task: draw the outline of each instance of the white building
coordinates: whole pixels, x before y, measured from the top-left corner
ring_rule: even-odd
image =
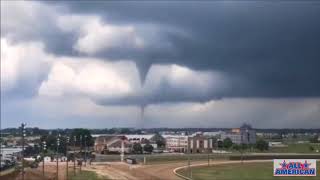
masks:
[[[223,131],[215,131],[211,132],[203,132],[203,135],[206,136],[215,137],[219,137],[223,134],[225,134],[225,132]]]
[[[287,145],[285,145],[281,142],[268,142],[268,146],[271,147],[287,147]]]
[[[185,152],[187,150],[188,146],[188,136],[182,135],[163,135],[164,139],[165,137],[166,144],[166,148],[168,151],[175,152]]]
[[[67,161],[67,157],[66,156],[62,156],[60,159],[61,162],[66,162]]]
[[[44,157],[44,162],[51,162],[51,157],[47,156]]]
[[[36,159],[32,157],[27,157],[23,158],[25,161],[34,162]]]

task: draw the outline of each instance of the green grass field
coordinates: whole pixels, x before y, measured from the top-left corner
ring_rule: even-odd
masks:
[[[153,164],[162,164],[171,163],[182,162],[186,162],[187,164],[188,159],[188,155],[184,154],[186,155],[179,155],[161,156],[150,156],[146,158],[146,164],[150,165]],[[208,154],[191,154],[190,157],[190,161],[206,161],[208,158]],[[216,160],[228,160],[230,156],[226,155],[216,155],[210,154],[209,157],[211,161]],[[139,162],[143,162],[142,158]]]
[[[273,177],[273,165],[272,161],[267,163],[252,163],[220,165],[207,167],[192,167],[192,178],[195,180],[234,180],[232,179],[239,180],[316,180],[320,179],[319,175],[320,175],[319,168],[317,172],[318,176],[314,177]],[[190,178],[190,173],[187,168],[182,170],[178,171],[178,173]],[[318,162],[316,167],[320,167],[320,163]]]
[[[317,144],[306,143],[302,144],[288,144],[288,147],[270,148],[269,150],[270,152],[281,153],[315,153],[317,149],[318,150],[320,151],[320,144]],[[311,149],[310,148],[311,145],[313,148],[313,150]]]
[[[79,174],[78,172],[76,176],[72,176],[71,175],[70,180],[107,180],[110,178],[106,177],[101,177],[97,175],[97,173],[90,171],[81,171]]]

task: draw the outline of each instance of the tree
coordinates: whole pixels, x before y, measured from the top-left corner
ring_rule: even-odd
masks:
[[[85,140],[86,141],[86,145],[89,146],[93,146],[94,142],[94,141],[89,130],[87,129],[79,128],[77,128],[73,130],[70,137],[70,143],[71,141],[73,145],[74,137],[75,135],[76,137],[76,146],[78,146],[82,145],[83,148],[85,144]],[[86,135],[86,139],[84,138]],[[81,143],[80,141],[81,138]]]
[[[234,151],[239,151],[240,150],[240,146],[237,144],[233,144],[232,147],[232,149],[236,150]]]
[[[232,145],[233,144],[231,139],[229,138],[227,138],[223,140],[223,147],[227,149],[229,149]]]
[[[154,149],[152,145],[148,143],[149,144],[146,144],[143,148],[144,151],[150,153],[154,150],[152,149]]]
[[[310,144],[309,149],[310,151],[314,151],[314,147],[311,145]]]
[[[256,143],[256,148],[261,151],[268,150],[269,147],[268,142],[265,141],[261,139],[259,139]]]
[[[318,140],[319,136],[315,135],[317,136],[313,136],[311,139],[310,137],[310,143],[318,143]]]
[[[133,149],[133,153],[137,154],[141,154],[142,152],[142,147],[140,143],[134,143],[132,149]]]
[[[47,149],[51,151],[56,152],[57,148],[57,135],[43,135],[45,136],[41,136],[40,141],[41,139],[39,146],[39,147],[42,151],[42,142],[45,141],[46,143]],[[59,153],[61,153],[65,154],[66,152],[66,144],[65,146],[66,141],[66,137],[64,136],[60,136],[60,144],[58,150]]]
[[[243,151],[249,148],[249,145],[247,144],[241,144],[240,147],[241,150]]]
[[[217,142],[217,147],[219,148],[223,148],[223,141],[219,140]]]
[[[37,145],[36,144],[33,148],[33,146],[29,146],[25,147],[24,154],[26,156],[34,156],[38,154],[39,154],[40,150],[39,146]]]

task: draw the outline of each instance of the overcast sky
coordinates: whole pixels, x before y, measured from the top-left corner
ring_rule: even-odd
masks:
[[[16,127],[22,122],[42,128],[70,128],[75,127],[98,128],[127,127],[237,127],[246,122],[257,128],[320,128],[320,2],[312,1],[230,1],[170,2],[160,1],[151,3],[143,1],[82,2],[66,1],[57,2],[33,1],[1,1],[1,127]],[[145,112],[141,120],[141,109]]]

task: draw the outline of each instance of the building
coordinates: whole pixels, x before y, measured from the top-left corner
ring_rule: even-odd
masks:
[[[122,150],[122,141],[124,144],[124,151],[125,153],[129,153],[131,152],[131,148],[134,143],[140,143],[142,147],[147,144],[148,144],[152,145],[154,149],[158,149],[157,142],[157,141],[162,139],[163,141],[163,137],[159,135],[155,134],[147,134],[139,135],[141,134],[137,135],[107,135],[97,136],[95,140],[94,147],[94,151],[97,153],[103,154],[108,153],[120,153]]]
[[[60,161],[63,162],[65,162],[69,159],[65,156],[61,156],[63,157],[60,157]]]
[[[256,132],[250,125],[246,124],[245,124],[239,128],[235,128],[233,129],[229,132],[222,134],[221,135],[221,139],[223,140],[227,138],[230,138],[233,143],[238,144],[255,144],[256,142]]]
[[[203,135],[206,136],[215,137],[220,138],[222,134],[226,133],[223,131],[215,131],[213,132],[203,132]]]
[[[123,152],[126,153],[130,153],[131,151],[132,144],[126,139],[118,139],[114,141],[109,143],[107,146],[107,152],[110,153],[120,153],[122,152],[122,148],[123,148]]]
[[[286,145],[281,142],[268,142],[268,146],[271,147],[287,147],[287,145]]]
[[[171,152],[185,152],[187,151],[188,143],[188,136],[182,135],[163,135],[164,139],[165,137],[166,146],[166,150],[170,151]]]
[[[44,162],[51,162],[51,157],[47,156],[44,157]]]
[[[120,153],[121,151],[121,144],[123,140],[125,143],[124,151],[127,153],[131,152],[130,151],[130,144],[127,139],[123,136],[119,135],[107,135],[103,136],[100,136],[96,138],[94,145],[94,151],[97,153],[103,154],[112,153]]]
[[[211,153],[213,149],[213,138],[207,137],[201,134],[196,134],[196,135],[188,137],[189,151],[191,153]]]
[[[148,144],[152,145],[154,149],[156,149],[158,148],[157,143],[158,140],[163,139],[163,137],[159,135],[155,134],[134,134],[132,135],[124,135],[130,143],[140,143],[142,147],[146,144]]]

